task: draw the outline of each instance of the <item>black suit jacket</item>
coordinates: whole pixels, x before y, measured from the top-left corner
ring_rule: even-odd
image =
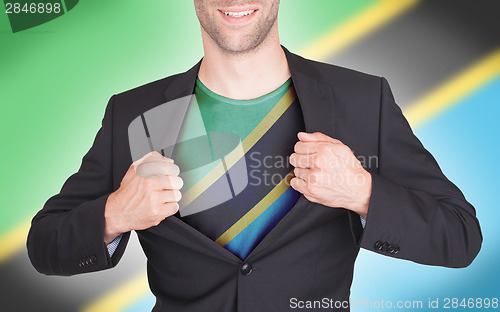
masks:
[[[458,267],[468,266],[480,250],[482,238],[474,208],[466,200],[458,188],[444,176],[435,160],[414,135],[393,98],[387,80],[332,65],[307,60],[284,49],[303,113],[306,132],[318,131],[342,141],[361,159],[378,159],[377,164],[367,167],[373,182],[366,227],[362,229],[359,216],[342,208],[332,208],[309,202],[303,196],[282,220],[243,261],[182,221],[176,216],[168,217],[157,226],[137,232],[141,244],[148,259],[148,275],[151,290],[158,300],[153,311],[288,311],[291,298],[310,300],[325,298],[344,300],[348,299],[355,260],[360,247],[390,256],[425,264]],[[32,263],[39,272],[52,275],[72,275],[112,268],[119,262],[131,233],[125,233],[114,255],[110,258],[103,240],[104,208],[108,195],[119,187],[122,178],[132,162],[127,132],[128,125],[142,113],[161,104],[193,93],[200,62],[187,72],[169,77],[114,96],[110,100],[93,146],[84,157],[80,169],[66,181],[60,193],[49,199],[42,210],[34,217],[27,241],[28,252]]]

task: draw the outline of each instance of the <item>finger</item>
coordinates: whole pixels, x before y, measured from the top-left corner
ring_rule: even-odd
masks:
[[[151,151],[139,159],[132,163],[136,167],[144,163],[151,162],[156,162],[161,161],[167,163],[174,163],[173,159],[167,158],[156,151]]]
[[[310,192],[309,191],[308,183],[305,181],[299,178],[295,177],[290,180],[290,186],[300,193],[304,195],[305,198],[312,202],[318,202],[318,200],[316,197],[312,196]]]
[[[309,133],[303,132],[299,132],[298,135],[299,140],[307,142],[323,142],[338,143],[342,143],[339,139],[335,139],[324,134],[319,132]]]
[[[183,181],[180,177],[176,176],[167,176],[163,178],[162,178],[160,184],[161,182],[161,190],[179,190],[181,189],[183,185]]]
[[[290,186],[297,191],[306,196],[310,198],[312,197],[309,191],[308,184],[307,182],[299,178],[295,177],[290,180]]]
[[[164,176],[176,176],[181,172],[178,166],[172,163],[168,163],[164,161],[158,162],[144,162],[139,165],[136,169],[136,174],[143,178],[156,178]]]
[[[322,151],[320,150],[326,146],[331,146],[330,142],[326,143],[325,142],[307,141],[299,141],[295,144],[294,149],[295,153],[302,154],[314,154]]]
[[[165,163],[164,166],[166,175],[171,176],[178,176],[180,173],[180,169],[176,164],[172,163],[168,162],[170,163]]]
[[[168,216],[174,215],[179,209],[179,204],[176,202],[165,202],[163,206],[166,210]]]
[[[134,165],[137,166],[139,165],[147,159],[151,157],[155,157],[156,155],[157,154],[161,156],[157,151],[151,151],[144,155],[139,159],[133,162]]]
[[[289,160],[291,165],[297,168],[313,168],[314,166],[314,162],[315,156],[314,154],[308,155],[294,153],[290,156]]]
[[[178,202],[182,197],[181,192],[178,190],[167,190],[169,191],[165,191],[161,192],[161,202],[163,203],[174,202]]]
[[[161,162],[170,163],[174,163],[174,160],[166,157],[155,151],[154,151],[149,154],[151,155],[147,157],[140,163],[155,162]]]
[[[295,177],[302,179],[300,180],[308,181],[309,179],[309,177],[310,169],[300,168],[295,168],[293,172],[294,172]]]

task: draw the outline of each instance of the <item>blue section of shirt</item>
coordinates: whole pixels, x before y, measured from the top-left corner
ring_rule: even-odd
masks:
[[[228,243],[225,247],[242,259],[245,259],[254,248],[278,223],[292,208],[297,201],[301,194],[290,187],[277,199],[258,217],[241,232]]]

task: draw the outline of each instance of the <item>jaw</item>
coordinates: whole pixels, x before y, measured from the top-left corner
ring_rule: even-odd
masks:
[[[267,41],[269,37],[277,37],[277,34],[272,35],[271,33],[277,32],[277,6],[266,7],[266,2],[256,1],[252,4],[240,5],[235,5],[235,2],[226,1],[225,5],[218,7],[209,1],[205,2],[199,1],[197,12],[202,30],[202,36],[204,45],[209,45],[210,50],[218,50],[226,54],[245,54],[249,52],[253,52]]]

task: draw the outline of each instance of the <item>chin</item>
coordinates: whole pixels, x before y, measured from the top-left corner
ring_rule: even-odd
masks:
[[[255,40],[250,39],[247,37],[243,37],[240,36],[236,37],[229,37],[220,44],[218,45],[220,46],[226,51],[233,53],[239,53],[248,52],[254,50],[259,44],[255,42]]]

